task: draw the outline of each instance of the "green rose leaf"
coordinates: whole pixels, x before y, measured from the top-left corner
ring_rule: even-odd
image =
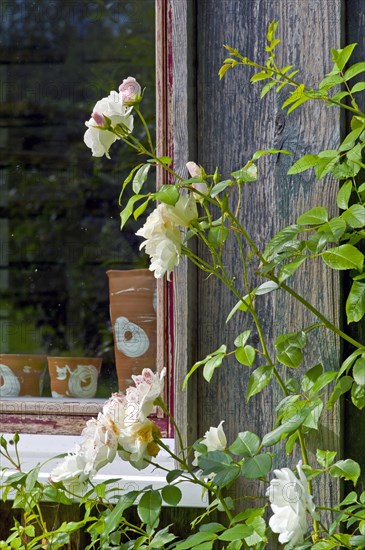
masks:
[[[247,346],[237,348],[235,352],[235,356],[238,362],[246,366],[247,366],[251,367],[253,364],[255,359],[256,353],[255,349],[251,346],[249,345],[245,345]]]
[[[240,473],[240,467],[235,464],[217,473],[214,478],[213,484],[223,488],[229,486],[233,481],[239,477]]]
[[[172,506],[177,506],[177,505],[180,501],[182,497],[182,493],[180,489],[175,485],[166,485],[168,486],[164,486],[161,492],[163,500],[168,504]]]
[[[334,389],[329,399],[327,406],[328,409],[332,408],[335,402],[345,393],[350,390],[351,386],[352,388],[353,381],[352,377],[348,376],[344,376],[340,378],[336,384]]]
[[[304,257],[298,259],[292,262],[290,262],[282,266],[279,271],[278,278],[280,283],[281,283],[294,274],[301,265],[303,264],[306,259],[305,255]]]
[[[133,208],[135,203],[139,200],[146,197],[148,195],[137,195],[139,194],[131,196],[126,206],[121,212],[120,215],[121,220],[120,229],[122,230],[124,226],[130,217],[133,213]]]
[[[341,209],[345,210],[348,208],[348,204],[350,199],[353,188],[353,185],[351,180],[347,180],[341,187],[337,195],[337,206]]]
[[[319,225],[324,223],[328,221],[328,213],[326,208],[322,207],[316,207],[306,212],[299,217],[297,221],[298,225]]]
[[[131,491],[126,494],[122,495],[113,509],[110,514],[106,517],[104,529],[104,533],[109,533],[114,530],[116,525],[118,525],[120,520],[124,514],[125,510],[132,506],[137,498],[140,494],[140,491]]]
[[[352,285],[351,289],[346,302],[346,307],[347,321],[348,323],[360,321],[363,317],[365,313],[365,284],[358,281],[354,281]]]
[[[324,450],[317,449],[316,453],[316,457],[317,461],[322,467],[327,468],[332,464],[335,458],[337,453],[336,451],[332,451]]]
[[[205,531],[201,531],[197,533],[188,537],[186,540],[176,544],[176,546],[174,546],[175,550],[186,550],[191,548],[195,548],[199,545],[200,549],[205,542],[216,540],[217,536],[216,533],[212,532]]]
[[[356,248],[350,244],[345,244],[338,247],[332,248],[322,253],[322,257],[324,261],[327,265],[333,269],[341,270],[354,269],[361,271],[363,266],[364,260],[364,255]]]
[[[139,193],[142,187],[148,176],[148,173],[151,167],[151,165],[149,164],[145,164],[138,169],[134,176],[132,184],[133,191],[136,195],[137,194]]]
[[[180,196],[178,188],[173,185],[166,184],[161,186],[157,192],[153,194],[153,198],[167,204],[174,206],[178,201]]]
[[[282,363],[287,366],[291,368],[298,368],[303,358],[303,354],[301,350],[305,347],[306,341],[306,334],[302,331],[298,333],[290,333],[282,335],[277,338],[275,342],[275,347],[277,351],[277,359]]]
[[[365,406],[365,387],[354,384],[353,385],[351,391],[351,399],[354,405],[360,410],[362,410]]]
[[[283,229],[276,234],[270,241],[267,245],[264,251],[263,255],[266,260],[268,260],[274,256],[282,251],[286,247],[288,242],[292,242],[301,230],[301,227],[298,225],[292,225]]]
[[[318,228],[318,234],[326,239],[326,242],[335,242],[339,240],[346,230],[346,224],[345,220],[340,217],[336,217],[327,222]]]
[[[321,364],[317,364],[306,372],[303,377],[301,384],[302,388],[304,392],[308,392],[313,386],[315,382],[323,372],[323,367]]]
[[[308,408],[302,408],[296,415],[285,422],[272,431],[265,435],[262,441],[262,445],[266,447],[273,446],[285,436],[290,434],[297,430],[303,423],[306,419],[310,411]]]
[[[213,198],[223,191],[228,187],[232,185],[233,181],[231,180],[225,180],[216,184],[212,189],[210,194],[212,198]]]
[[[318,378],[314,383],[309,392],[309,396],[312,397],[326,386],[335,379],[339,372],[335,371],[326,371],[318,377]]]
[[[341,218],[344,219],[347,224],[351,227],[356,229],[365,226],[365,207],[359,204],[354,204],[349,208],[342,213]]]
[[[219,536],[219,540],[228,541],[242,540],[246,537],[250,536],[253,532],[253,528],[250,526],[242,524],[238,524],[225,531]]]
[[[272,465],[272,458],[270,454],[264,453],[250,458],[246,458],[243,464],[242,469],[242,474],[245,478],[250,479],[255,479],[264,478],[270,472]]]
[[[260,438],[254,433],[247,431],[239,433],[235,441],[230,445],[229,449],[232,453],[237,455],[241,455],[245,457],[250,457],[254,456],[257,452],[260,446]]]
[[[232,462],[232,458],[224,452],[220,451],[212,451],[204,455],[203,455],[198,458],[198,466],[202,469],[204,474],[207,475],[211,473],[217,473],[226,469],[231,466]]]
[[[329,472],[332,477],[338,477],[343,478],[346,480],[352,481],[355,486],[360,475],[360,467],[358,463],[351,459],[347,459],[345,460],[341,460],[332,465]]]
[[[204,367],[203,370],[203,376],[206,381],[209,382],[211,381],[213,375],[216,368],[220,367],[225,356],[225,352],[220,354],[216,355],[211,358],[206,362]]]
[[[183,472],[183,470],[179,470],[178,469],[174,470],[171,470],[171,471],[167,473],[166,478],[167,483],[171,483],[179,477],[180,477]]]
[[[300,173],[314,166],[318,163],[318,159],[317,155],[309,154],[302,157],[291,166],[287,173],[288,175],[292,175]]]
[[[248,400],[253,396],[257,394],[263,390],[269,383],[273,376],[274,368],[269,365],[264,365],[266,366],[261,366],[256,369],[250,376],[248,384],[247,393],[247,398]]]
[[[172,533],[169,533],[168,530],[170,526],[168,526],[163,529],[157,532],[152,539],[150,544],[153,549],[163,548],[167,544],[178,537]]]
[[[162,500],[161,496],[159,492],[154,490],[149,490],[143,494],[137,506],[137,511],[141,521],[150,527],[154,527],[158,522],[162,504]]]
[[[365,358],[361,357],[355,363],[353,367],[353,377],[356,383],[357,384],[361,386],[365,386]]]
[[[344,75],[344,80],[348,80],[354,77],[362,72],[365,72],[365,62],[360,62],[353,65],[348,69],[346,71]]]
[[[234,342],[234,345],[237,347],[244,347],[251,333],[251,330],[246,330],[237,336]]]

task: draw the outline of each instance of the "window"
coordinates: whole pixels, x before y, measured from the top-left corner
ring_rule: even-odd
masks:
[[[84,357],[101,356],[103,361],[95,400],[57,399],[51,397],[51,386],[46,374],[40,397],[15,397],[0,391],[1,431],[21,430],[28,432],[79,434],[87,418],[97,413],[102,403],[118,386],[114,365],[113,338],[109,328],[108,269],[131,269],[147,267],[147,256],[138,252],[139,242],[132,222],[121,234],[119,230],[119,210],[117,202],[121,183],[135,163],[135,157],[120,147],[112,151],[112,160],[93,159],[82,141],[84,125],[95,102],[117,86],[124,77],[134,74],[147,89],[144,101],[144,113],[151,124],[155,117],[155,11],[154,0],[96,1],[30,0],[1,0],[0,41],[0,239],[0,353]],[[0,374],[0,389],[6,383],[6,373],[5,369]],[[159,309],[167,307],[160,288]]]

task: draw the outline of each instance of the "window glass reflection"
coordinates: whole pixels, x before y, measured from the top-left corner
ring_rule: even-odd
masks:
[[[155,112],[154,0],[97,0],[91,1],[45,0],[1,0],[0,5],[0,319],[0,354],[12,354],[13,363],[26,362],[21,375],[11,376],[6,368],[12,370],[4,357],[0,355],[0,386],[4,397],[12,384],[16,387],[12,395],[34,395],[40,387],[44,396],[51,396],[46,357],[102,357],[102,367],[96,362],[87,376],[84,362],[79,360],[79,382],[86,397],[90,397],[96,373],[100,369],[96,397],[108,396],[118,387],[114,362],[113,339],[110,326],[107,270],[147,268],[146,256],[138,251],[140,244],[133,221],[120,233],[118,198],[121,183],[137,161],[124,145],[115,145],[111,152],[112,160],[91,158],[90,151],[83,143],[84,125],[96,101],[118,87],[123,78],[135,75],[146,89],[143,111],[151,126]],[[68,377],[67,366],[59,364],[59,377]],[[25,378],[32,379],[33,390],[24,389]]]

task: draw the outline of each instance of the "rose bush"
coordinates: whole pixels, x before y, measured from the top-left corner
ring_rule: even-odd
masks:
[[[133,378],[134,386],[112,396],[96,419],[89,421],[83,432],[83,442],[58,465],[52,473],[50,486],[43,486],[37,479],[37,472],[23,473],[17,454],[10,453],[6,439],[0,438],[1,454],[16,471],[2,484],[6,495],[12,490],[29,518],[26,527],[16,525],[8,540],[0,543],[0,548],[39,548],[39,541],[48,548],[60,548],[75,529],[86,528],[91,538],[88,550],[95,548],[209,550],[219,545],[229,550],[271,548],[274,535],[287,550],[324,550],[336,548],[365,549],[365,493],[355,491],[361,472],[359,464],[351,458],[336,459],[336,450],[318,448],[315,459],[308,459],[307,441],[319,428],[324,407],[330,408],[346,393],[358,409],[365,408],[365,345],[349,335],[318,311],[309,298],[299,295],[287,282],[305,262],[321,260],[328,269],[347,270],[352,281],[346,301],[347,322],[358,322],[365,317],[365,283],[363,244],[365,221],[365,184],[361,182],[362,151],[365,147],[365,114],[358,106],[355,95],[365,89],[365,83],[348,84],[350,79],[365,71],[365,63],[350,65],[354,44],[332,51],[333,68],[316,90],[296,80],[291,66],[279,67],[275,57],[277,22],[269,25],[265,48],[267,59],[264,65],[250,60],[231,47],[226,45],[229,54],[220,70],[220,78],[235,67],[247,66],[256,70],[250,82],[264,82],[262,97],[271,90],[287,92],[283,106],[291,112],[306,102],[318,101],[352,112],[351,131],[336,148],[306,155],[293,164],[289,171],[292,176],[313,167],[318,180],[329,173],[340,182],[336,202],[340,212],[331,217],[327,209],[320,205],[305,212],[263,246],[250,235],[238,217],[243,187],[259,180],[259,160],[265,155],[291,154],[283,150],[258,150],[242,167],[223,180],[218,169],[211,175],[193,161],[186,163],[190,178],[185,179],[174,172],[171,159],[157,156],[140,105],[143,96],[140,86],[133,77],[125,78],[118,91],[96,103],[84,140],[95,156],[109,155],[109,149],[116,140],[122,141],[144,156],[145,161],[134,168],[123,184],[120,197],[122,229],[132,214],[137,220],[151,200],[159,202],[137,235],[145,239],[141,246],[151,258],[150,268],[158,278],[171,274],[184,255],[205,273],[218,278],[238,301],[227,318],[241,314],[243,330],[236,336],[232,350],[225,343],[192,366],[184,382],[184,390],[198,368],[208,383],[229,355],[249,369],[247,400],[252,399],[275,381],[282,392],[282,398],[275,409],[276,418],[272,430],[264,435],[242,430],[233,442],[227,442],[222,422],[216,427],[212,427],[190,448],[186,448],[175,420],[170,416],[181,448],[177,454],[164,444],[157,426],[148,417],[156,404],[170,414],[162,400],[164,371],[159,374],[146,370]],[[151,464],[158,467],[158,451],[163,448],[176,461],[176,470],[166,472],[166,486],[161,490],[146,489],[108,498],[107,484],[87,485],[98,470],[118,456],[140,470]],[[294,331],[290,326],[272,342],[266,336],[255,304],[261,295],[279,290],[289,294],[318,318],[318,323]],[[194,483],[210,494],[210,502],[205,511],[192,522],[194,533],[177,542],[171,525],[158,530],[162,503],[176,506],[181,500],[180,483]],[[304,357],[308,335],[314,328],[328,330],[350,345],[349,355],[335,370],[327,371],[321,363],[298,371]],[[73,495],[86,492],[81,502],[87,507],[84,519],[48,533],[41,516],[39,503],[45,496],[68,505]],[[347,480],[350,489],[340,502],[323,503],[313,489],[316,478]],[[237,501],[249,503],[245,510],[237,509],[229,490],[239,478],[261,481],[263,489],[256,497],[241,495]],[[231,234],[236,239],[243,276],[238,278],[227,271],[222,252]],[[170,174],[172,182],[153,193],[143,193],[143,187],[151,168],[160,166]],[[294,449],[303,456],[296,466],[297,476],[291,458],[284,467],[276,468],[276,447],[284,444],[289,458]],[[262,283],[255,287],[246,275],[248,261],[257,258]],[[146,132],[146,144],[133,137],[133,111],[137,114]],[[125,517],[125,511],[135,504],[141,523],[133,526]],[[207,252],[202,259],[188,245],[192,237],[198,239]],[[252,329],[245,328],[245,316],[251,316],[259,341],[252,339]],[[133,188],[133,196],[124,205],[123,192],[130,183]],[[41,539],[35,536],[34,523],[42,532]]]

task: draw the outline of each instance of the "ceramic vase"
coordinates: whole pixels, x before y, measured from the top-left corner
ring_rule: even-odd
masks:
[[[33,396],[41,396],[43,389],[43,383],[47,365],[47,357],[43,355],[11,354],[0,354],[0,397]]]
[[[150,368],[155,371],[156,365],[156,341],[157,331],[156,308],[156,281],[152,272],[147,269],[138,269],[134,270],[109,270],[107,274],[109,282],[110,316],[113,329],[115,358],[119,390],[124,390],[132,384],[131,374],[140,374],[143,368]]]
[[[50,380],[52,397],[57,398],[91,398],[95,397],[97,390],[98,378],[102,362],[102,358],[92,357],[48,357],[48,368],[50,376]]]

